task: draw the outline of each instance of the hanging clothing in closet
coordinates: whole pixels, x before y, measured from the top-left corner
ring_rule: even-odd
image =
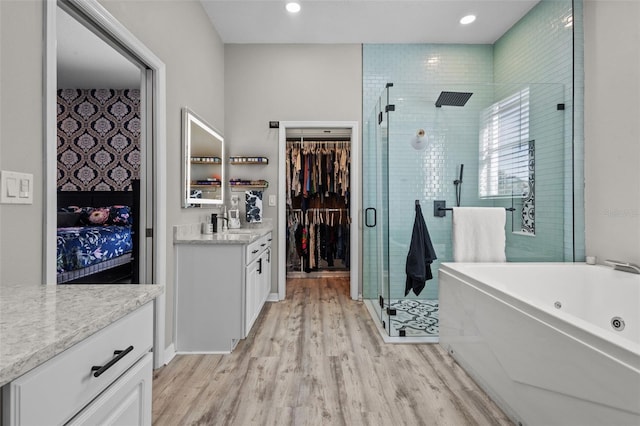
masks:
[[[285,160],[286,176],[287,205],[293,206],[293,197],[303,196],[303,208],[308,205],[308,199],[318,195],[322,200],[330,194],[335,194],[343,198],[347,206],[349,198],[350,142],[315,141],[307,142],[288,142],[286,146]]]
[[[305,271],[349,269],[349,230],[350,222],[349,207],[350,185],[350,141],[304,141],[287,141],[285,156],[285,169],[286,200],[288,212],[287,241],[287,271]]]
[[[311,272],[315,270],[344,270],[350,268],[350,223],[347,209],[321,209],[311,208],[304,212],[298,208],[289,212],[287,231],[287,270],[302,270],[306,272]]]

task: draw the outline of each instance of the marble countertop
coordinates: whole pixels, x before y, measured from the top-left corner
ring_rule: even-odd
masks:
[[[2,284],[0,288],[0,386],[4,385],[86,338],[160,295],[164,290],[161,285],[128,285],[124,284],[110,285],[103,284],[93,285],[59,285],[19,286]]]
[[[211,234],[202,234],[200,231],[200,224],[190,224],[188,225],[180,225],[174,226],[174,244],[249,244],[257,240],[273,230],[271,226],[258,227],[224,231]]]

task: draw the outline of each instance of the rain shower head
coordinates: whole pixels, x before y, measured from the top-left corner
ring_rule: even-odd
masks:
[[[461,107],[465,105],[473,93],[467,92],[456,92],[442,91],[439,96],[435,104],[436,107],[447,106],[457,106]]]

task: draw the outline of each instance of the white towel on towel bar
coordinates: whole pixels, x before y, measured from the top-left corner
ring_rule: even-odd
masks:
[[[455,262],[506,262],[505,247],[505,233],[506,213],[504,208],[482,207],[453,207],[452,222],[453,257]]]

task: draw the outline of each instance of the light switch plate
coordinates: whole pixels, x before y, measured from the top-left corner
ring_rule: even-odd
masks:
[[[276,206],[276,195],[274,194],[270,195],[269,196],[269,206],[272,207]]]
[[[33,174],[24,173],[9,171],[0,171],[0,203],[5,204],[33,204]]]

